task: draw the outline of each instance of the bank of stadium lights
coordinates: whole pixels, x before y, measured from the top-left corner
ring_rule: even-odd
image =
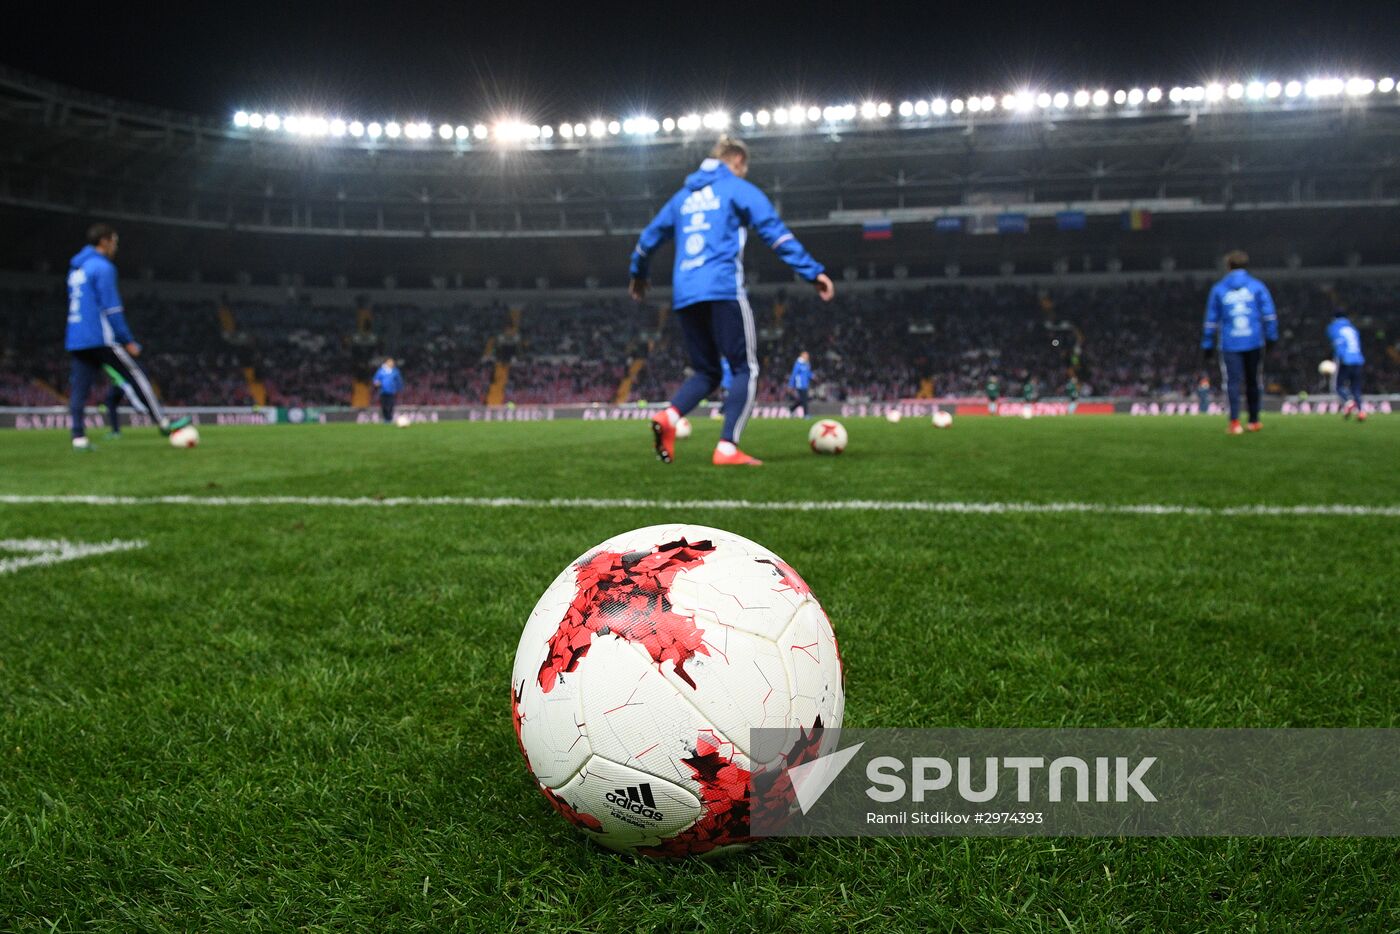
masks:
[[[801,130],[823,124],[833,127],[848,123],[876,123],[893,118],[906,123],[969,114],[1031,115],[1037,111],[1105,110],[1111,107],[1131,111],[1167,102],[1172,105],[1242,106],[1270,101],[1358,99],[1400,92],[1395,77],[1370,78],[1355,76],[1349,78],[1323,77],[1283,82],[1277,80],[1221,81],[1164,88],[1082,88],[1072,92],[1022,89],[998,95],[975,95],[964,98],[904,100],[896,104],[876,100],[820,106],[804,102],[740,113],[736,121],[745,129],[776,127],[788,130]],[[561,123],[557,127],[504,119],[493,124],[432,124],[424,120],[372,122],[314,115],[267,113],[239,110],[231,117],[234,128],[306,138],[431,141],[435,136],[445,144],[494,141],[506,144],[616,138],[645,139],[680,133],[718,132],[729,128],[732,118],[727,111],[694,112],[660,119],[639,115],[621,119],[596,118],[587,122]]]

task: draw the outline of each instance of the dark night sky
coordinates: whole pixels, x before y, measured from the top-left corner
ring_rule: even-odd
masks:
[[[476,120],[511,113],[539,122],[643,112],[659,115],[723,104],[735,110],[801,100],[810,103],[843,102],[873,95],[895,100],[929,94],[999,93],[1026,82],[1055,86],[1200,83],[1217,76],[1289,78],[1328,73],[1400,76],[1400,2],[1299,4],[1294,12],[1283,3],[1042,3],[1022,14],[1014,4],[657,4],[417,3],[366,5],[314,1],[233,3],[146,6],[113,2],[91,9],[51,3],[21,19],[8,18],[0,35],[0,62],[59,82],[145,103],[222,117],[237,108],[327,110],[350,116]]]

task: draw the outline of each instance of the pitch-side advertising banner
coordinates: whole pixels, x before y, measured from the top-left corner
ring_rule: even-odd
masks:
[[[813,737],[786,730],[762,729],[750,732],[754,766],[750,781],[751,823],[755,836],[1400,836],[1400,729],[850,729]]]

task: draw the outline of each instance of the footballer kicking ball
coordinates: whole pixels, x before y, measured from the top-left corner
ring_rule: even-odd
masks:
[[[187,425],[172,432],[169,436],[169,443],[176,448],[194,448],[199,444],[200,438],[198,431],[193,425]]]
[[[409,415],[405,414],[400,414],[395,416],[394,421],[394,425],[399,428],[405,428],[410,427],[412,421]]]
[[[1324,375],[1332,375],[1336,373],[1338,368],[1334,360],[1327,359],[1322,361],[1318,364],[1318,373]]]
[[[831,419],[821,419],[814,424],[809,432],[809,445],[815,453],[826,455],[836,455],[842,453],[846,447],[848,439],[847,430],[838,422]]]
[[[932,423],[935,428],[944,429],[951,427],[953,420],[953,416],[949,413],[941,409],[934,412],[932,416]]]
[[[692,425],[687,417],[682,417],[677,422],[675,426],[675,432],[676,438],[681,439],[689,438],[692,433]]]
[[[607,540],[570,563],[544,592],[527,620],[514,660],[511,690],[513,724],[528,769],[550,806],[593,840],[611,849],[654,857],[705,856],[732,850],[752,841],[750,814],[789,814],[793,805],[792,785],[781,765],[803,763],[829,751],[844,714],[842,668],[833,629],[819,602],[797,572],[766,548],[732,533],[701,526],[675,524],[638,529]],[[776,729],[782,741],[756,759],[750,729]]]
[[[892,424],[898,424],[902,418],[902,412],[897,408],[891,408],[885,413],[885,417],[888,422]]]

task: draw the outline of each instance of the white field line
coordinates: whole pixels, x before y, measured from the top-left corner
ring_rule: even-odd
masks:
[[[26,552],[26,556],[0,560],[0,574],[11,573],[24,568],[45,566],[88,557],[143,548],[148,543],[138,540],[124,540],[114,539],[106,542],[92,543],[73,542],[60,539],[0,539],[0,552]]]
[[[211,507],[290,506],[352,508],[436,507],[556,509],[560,508],[699,510],[802,512],[900,512],[950,514],[1101,514],[1105,515],[1234,517],[1249,516],[1302,517],[1307,516],[1400,518],[1400,505],[1360,505],[1326,504],[1284,506],[1267,504],[1217,507],[1165,504],[1064,503],[853,500],[818,501],[686,500],[627,498],[406,497],[258,496],[204,496],[22,495],[0,494],[0,505],[172,506]]]

